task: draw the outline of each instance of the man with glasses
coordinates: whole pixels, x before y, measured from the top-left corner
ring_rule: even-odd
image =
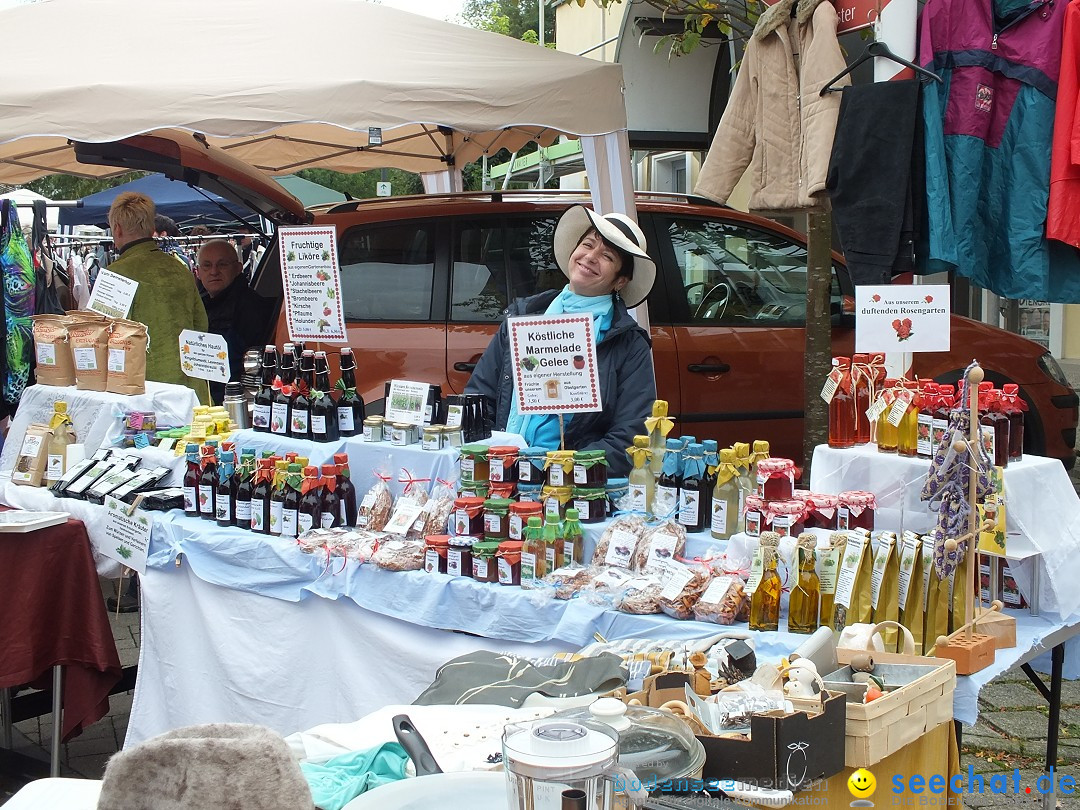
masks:
[[[231,381],[241,381],[244,351],[253,346],[261,347],[271,329],[274,302],[258,295],[248,286],[237,251],[230,241],[223,239],[211,239],[203,244],[198,252],[196,271],[199,279],[202,299],[209,322],[208,331],[222,335],[228,344]],[[220,403],[224,396],[224,384],[211,383],[211,394],[215,402]]]

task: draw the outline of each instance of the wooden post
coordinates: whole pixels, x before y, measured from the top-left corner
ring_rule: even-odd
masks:
[[[810,481],[810,469],[814,448],[828,441],[828,404],[818,395],[823,381],[830,372],[832,357],[831,337],[832,329],[830,298],[832,275],[832,232],[831,213],[808,213],[807,218],[807,274],[805,346],[804,353],[804,374],[803,483]]]
[[[559,426],[560,440],[560,450],[565,450],[564,420],[564,416],[561,412],[558,415]]]
[[[964,562],[965,574],[965,615],[964,619],[966,626],[965,638],[970,641],[973,634],[974,602],[974,572],[972,562],[975,559],[979,532],[979,524],[977,506],[977,495],[979,447],[981,442],[979,418],[978,386],[985,376],[982,368],[976,364],[968,373],[970,422],[968,455],[970,468],[968,497],[970,513],[969,524],[971,536]]]

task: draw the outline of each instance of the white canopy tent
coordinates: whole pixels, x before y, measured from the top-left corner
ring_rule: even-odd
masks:
[[[0,195],[0,199],[11,199],[19,209],[29,210],[35,201],[52,202],[48,198],[29,189],[19,188]],[[46,221],[48,230],[54,232],[58,230],[59,209],[53,205],[46,208]],[[24,224],[29,224],[30,219],[24,215],[20,216]]]

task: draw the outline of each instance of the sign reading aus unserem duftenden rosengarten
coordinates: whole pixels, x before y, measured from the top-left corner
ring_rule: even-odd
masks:
[[[884,352],[933,352],[950,350],[950,289],[948,285],[865,285],[856,287],[856,324],[855,351],[861,353]]]
[[[282,228],[278,231],[288,331],[291,341],[346,341],[339,267],[337,263],[336,234],[334,228]]]
[[[602,410],[597,370],[593,318],[587,315],[550,315],[516,317],[508,319],[511,356],[519,413],[526,414],[595,412]]]

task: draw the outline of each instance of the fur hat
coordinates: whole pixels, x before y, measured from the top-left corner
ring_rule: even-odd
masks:
[[[106,767],[97,810],[242,810],[253,808],[264,810],[312,810],[314,806],[310,790],[298,764],[281,736],[266,727],[244,724],[206,724],[177,729],[155,737],[113,756]]]
[[[553,240],[553,253],[562,272],[569,278],[569,259],[584,234],[593,228],[607,241],[634,257],[632,278],[620,293],[628,308],[635,307],[645,300],[654,284],[656,271],[655,264],[647,253],[647,244],[644,234],[638,225],[624,214],[614,213],[601,216],[585,206],[577,205],[565,211],[557,223]]]

